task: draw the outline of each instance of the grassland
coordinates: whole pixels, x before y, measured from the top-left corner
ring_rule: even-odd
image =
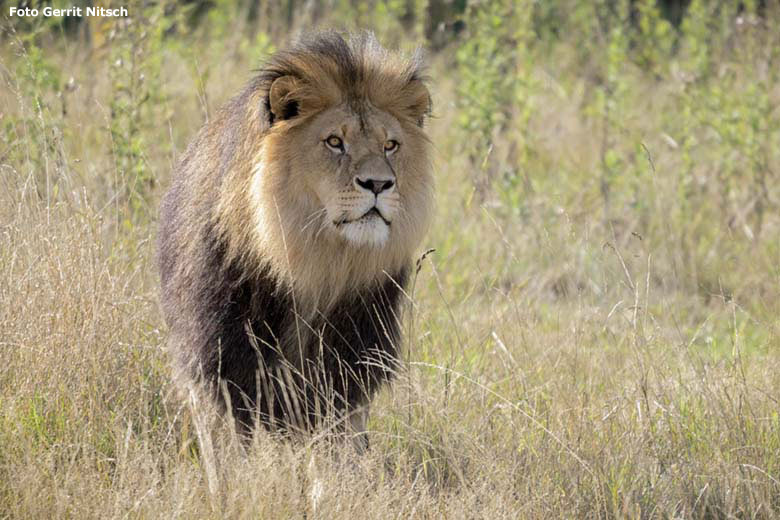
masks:
[[[194,24],[182,9],[131,6],[132,23],[67,32],[53,23],[3,21],[0,83],[0,518],[419,518],[656,518],[770,518],[780,516],[780,44],[778,8],[693,2],[679,29],[665,21],[652,2],[638,0],[632,13],[627,2],[483,3],[470,6],[462,16],[467,28],[429,56],[434,113],[428,130],[436,146],[437,217],[423,249],[436,249],[421,262],[405,317],[405,365],[395,385],[378,396],[369,425],[371,450],[360,458],[323,439],[291,444],[261,433],[248,448],[219,425],[206,434],[203,420],[175,395],[164,347],[167,333],[158,308],[154,245],[157,204],[178,155],[203,121],[250,77],[265,55],[310,25],[374,29],[385,43],[407,49],[424,44],[421,5],[404,26],[397,3],[377,3],[358,10],[338,1],[314,11],[266,8],[249,23],[246,9],[222,2]]]

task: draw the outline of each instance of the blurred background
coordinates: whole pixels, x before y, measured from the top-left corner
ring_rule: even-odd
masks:
[[[0,516],[148,516],[164,510],[171,516],[313,514],[339,518],[355,511],[394,515],[716,517],[780,515],[780,50],[780,3],[770,0],[539,0],[241,1],[127,1],[128,18],[9,18],[9,1],[0,6]],[[316,448],[293,450],[265,440],[253,459],[225,453],[220,482],[230,488],[217,500],[202,482],[208,463],[188,413],[174,398],[164,348],[166,330],[158,312],[154,240],[158,205],[174,164],[199,127],[247,81],[273,51],[314,28],[373,31],[385,46],[408,51],[426,49],[434,110],[427,128],[436,148],[437,213],[422,250],[436,249],[419,263],[404,324],[406,367],[396,386],[380,397],[371,423],[373,447],[357,474],[330,459],[318,462],[324,497],[314,505],[307,491]]]

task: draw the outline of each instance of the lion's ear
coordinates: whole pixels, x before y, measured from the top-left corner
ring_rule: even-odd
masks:
[[[406,86],[406,94],[404,97],[406,101],[406,112],[418,125],[422,127],[425,119],[431,112],[431,98],[428,90],[422,80],[414,79]]]
[[[283,76],[274,80],[269,90],[269,104],[272,117],[273,120],[286,120],[294,118],[300,113],[301,107],[301,100],[299,95],[301,91],[300,81],[292,76]]]

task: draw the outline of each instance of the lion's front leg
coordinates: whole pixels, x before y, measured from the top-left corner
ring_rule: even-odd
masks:
[[[347,420],[345,423],[347,436],[350,440],[358,453],[363,453],[367,451],[369,447],[369,441],[367,433],[367,424],[369,416],[369,405],[367,404],[349,410]]]

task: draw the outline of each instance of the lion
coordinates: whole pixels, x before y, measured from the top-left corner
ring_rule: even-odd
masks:
[[[431,143],[423,128],[432,106],[420,53],[407,57],[385,50],[370,33],[345,38],[334,32],[323,31],[274,54],[247,86],[203,126],[175,167],[172,183],[161,204],[158,245],[162,308],[170,333],[169,346],[178,378],[206,390],[212,400],[232,416],[239,430],[250,435],[257,425],[282,432],[311,432],[326,425],[342,425],[364,444],[369,402],[378,390],[392,379],[398,367],[400,335],[399,320],[412,258],[430,223],[433,204],[433,181],[430,154]]]

